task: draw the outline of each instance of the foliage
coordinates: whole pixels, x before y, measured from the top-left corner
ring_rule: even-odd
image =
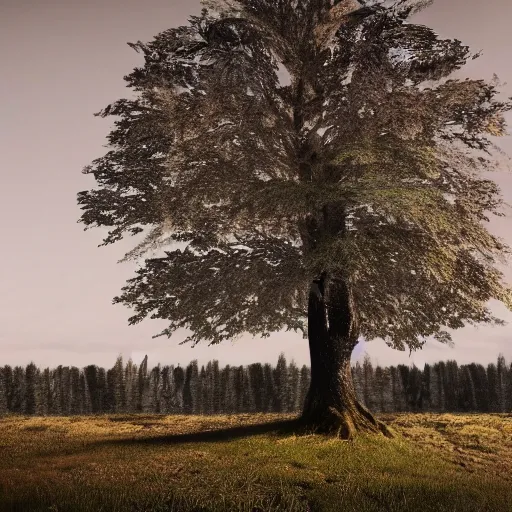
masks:
[[[170,325],[160,334],[169,336],[180,327],[193,331],[184,342],[233,340],[245,332],[265,336],[284,328],[306,332],[308,286],[323,272],[350,285],[362,335],[368,340],[381,338],[398,350],[421,348],[428,336],[449,344],[450,330],[477,323],[501,323],[486,306],[490,298],[499,300],[512,309],[512,293],[495,267],[511,250],[485,228],[489,213],[502,216],[499,187],[481,174],[496,168],[491,137],[506,134],[503,113],[512,108],[512,103],[497,100],[497,87],[482,80],[453,80],[448,77],[472,56],[459,40],[441,40],[430,28],[405,22],[410,15],[430,3],[421,1],[211,0],[200,16],[190,16],[189,25],[163,31],[151,42],[130,44],[146,61],[125,78],[138,99],[116,101],[97,115],[119,117],[108,138],[111,150],[83,170],[95,178],[100,188],[78,194],[85,226],[112,226],[104,244],[113,243],[127,233],[146,232],[146,239],[125,257],[138,259],[152,249],[167,245],[166,257],[149,258],[114,301],[136,308],[131,325],[146,317],[167,319]],[[281,86],[277,73],[281,63],[290,73],[291,85]]]

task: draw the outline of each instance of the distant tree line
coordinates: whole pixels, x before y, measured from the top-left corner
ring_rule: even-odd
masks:
[[[79,415],[113,413],[139,413],[188,414],[201,415],[260,412],[296,413],[301,410],[310,383],[310,369],[304,364],[300,369],[293,360],[288,364],[282,353],[275,367],[269,364],[256,363],[245,366],[227,366],[220,368],[217,359],[200,368],[196,359],[185,366],[157,366],[149,371],[147,355],[138,367],[130,360],[124,366],[122,356],[118,357],[113,368],[106,370],[95,365],[89,365],[82,369],[66,366],[41,370],[31,363],[25,367],[0,366],[0,414],[49,415]],[[480,364],[458,365],[456,361],[439,362],[431,365],[425,364],[423,371],[414,366],[373,367],[369,357],[351,367],[357,396],[374,412],[512,412],[512,363],[509,367],[501,354],[496,363],[489,364],[486,368]]]

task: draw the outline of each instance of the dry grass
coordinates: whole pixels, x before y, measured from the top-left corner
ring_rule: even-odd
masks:
[[[339,441],[316,435],[300,436],[294,434],[293,415],[258,414],[224,416],[111,415],[88,417],[32,417],[10,416],[0,419],[0,511],[108,511],[288,511],[456,511],[512,511],[512,415],[397,414],[379,416],[400,434],[396,439],[362,436],[354,442]]]
[[[399,415],[382,415],[384,420],[391,423],[405,438],[411,440],[419,447],[429,448],[436,451],[443,459],[466,468],[471,472],[478,471],[493,475],[512,483],[512,414],[431,414]]]

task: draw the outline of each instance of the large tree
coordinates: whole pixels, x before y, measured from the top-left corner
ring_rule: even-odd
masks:
[[[201,16],[191,16],[188,25],[161,32],[152,42],[129,44],[144,55],[145,63],[125,78],[137,99],[117,101],[96,115],[118,117],[108,138],[110,150],[83,171],[94,176],[99,188],[79,193],[83,224],[112,227],[103,244],[115,243],[127,233],[147,235],[124,259],[139,258],[149,250],[168,245],[164,257],[149,257],[115,300],[135,308],[130,325],[146,317],[166,319],[170,324],[160,335],[170,336],[177,328],[188,328],[192,333],[185,341],[219,343],[246,333],[265,336],[284,328],[302,331],[310,339],[311,381],[301,419],[308,428],[349,438],[359,430],[390,433],[356,398],[350,371],[350,356],[361,335],[367,340],[381,338],[397,350],[418,350],[430,336],[443,343],[452,342],[447,330],[478,323],[501,323],[486,306],[491,298],[511,306],[511,295],[494,265],[510,249],[486,230],[487,212],[501,215],[499,187],[481,174],[496,167],[490,136],[505,134],[504,114],[512,105],[498,99],[496,86],[480,80],[447,79],[473,55],[457,40],[442,40],[428,27],[406,22],[407,18],[431,2],[418,0],[205,0]],[[290,85],[280,84],[279,65],[289,73]]]

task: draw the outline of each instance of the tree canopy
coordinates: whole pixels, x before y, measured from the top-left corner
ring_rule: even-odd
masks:
[[[487,231],[488,214],[503,215],[499,186],[483,174],[496,168],[491,137],[505,135],[504,112],[512,109],[512,102],[499,100],[497,87],[482,80],[455,80],[448,77],[475,56],[458,40],[442,40],[429,27],[407,23],[407,19],[430,1],[289,0],[205,0],[201,16],[190,16],[189,25],[165,30],[148,43],[129,44],[144,56],[144,64],[124,78],[138,98],[119,100],[95,115],[117,117],[108,139],[110,150],[82,171],[93,175],[100,188],[78,193],[82,210],[81,223],[112,228],[103,244],[114,243],[128,234],[146,233],[145,240],[126,255],[126,259],[142,257],[151,248],[170,246],[165,257],[149,258],[114,300],[135,308],[131,325],[147,317],[168,319],[169,325],[160,335],[170,335],[180,327],[193,331],[186,341],[217,343],[247,333],[265,336],[285,328],[307,332],[309,284],[323,272],[349,281],[362,335],[367,340],[382,338],[395,349],[419,349],[430,335],[442,343],[452,340],[447,330],[482,322],[501,323],[486,306],[494,298],[512,308],[512,295],[495,264],[511,252],[504,242]],[[290,74],[291,85],[282,86],[278,74],[280,66]]]

